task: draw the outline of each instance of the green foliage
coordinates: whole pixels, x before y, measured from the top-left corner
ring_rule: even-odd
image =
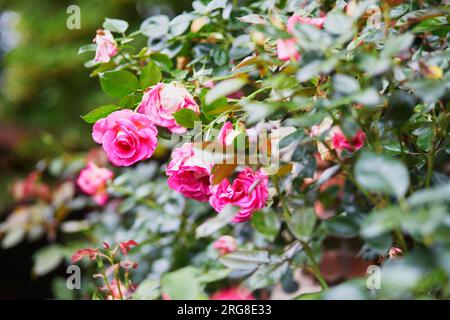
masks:
[[[307,270],[321,288],[319,293],[301,295],[296,298],[337,299],[448,298],[450,290],[449,254],[449,169],[450,151],[448,89],[450,85],[447,38],[448,26],[448,7],[434,2],[413,2],[391,6],[385,1],[360,1],[346,11],[342,0],[325,6],[320,1],[309,1],[301,6],[289,1],[242,1],[235,7],[228,1],[194,1],[191,11],[172,18],[162,15],[148,17],[137,27],[120,20],[106,19],[103,27],[114,32],[120,53],[107,64],[88,63],[104,92],[117,101],[86,114],[83,119],[90,123],[106,116],[118,107],[135,109],[147,87],[160,83],[175,82],[190,92],[201,108],[200,114],[184,108],[172,114],[179,125],[191,130],[195,121],[201,121],[201,129],[208,137],[229,120],[240,135],[248,129],[267,126],[274,137],[277,123],[282,129],[275,138],[280,148],[280,165],[270,177],[266,208],[253,213],[250,222],[233,223],[238,208],[229,205],[219,213],[213,212],[209,204],[188,200],[168,187],[164,169],[173,144],[166,141],[167,131],[159,129],[159,144],[155,159],[117,172],[116,178],[108,186],[108,194],[117,200],[116,208],[87,208],[96,219],[86,218],[60,223],[61,233],[78,233],[79,237],[98,240],[90,246],[97,247],[100,240],[117,242],[116,237],[132,238],[143,244],[134,250],[143,271],[134,277],[140,285],[133,297],[137,299],[158,298],[164,293],[173,299],[204,299],[216,289],[239,284],[264,295],[294,293],[300,288],[294,276],[299,269]],[[339,278],[347,280],[337,285],[322,272],[328,259],[342,253],[338,258],[366,259],[382,268],[381,290],[368,290],[366,279],[348,277],[348,269],[340,270]],[[287,32],[285,23],[293,13],[314,18],[326,13],[323,29],[303,22]],[[11,219],[2,224],[5,235],[3,246],[10,247],[23,239],[25,234]],[[277,54],[277,41],[293,40],[301,58],[282,61]],[[232,180],[239,166],[233,164],[214,167],[212,183],[225,178]],[[55,171],[57,177],[69,172],[64,178],[75,175],[73,162],[66,160],[61,164],[49,163],[42,170]],[[76,209],[76,196],[67,196],[68,200],[49,204],[50,216],[55,217],[60,211]],[[224,235],[233,236],[235,248],[221,253],[211,244]],[[50,266],[37,263],[39,273],[44,274],[63,260],[51,246]],[[254,167],[270,171],[270,165],[258,162]],[[79,52],[93,55],[91,47],[84,47]],[[69,240],[57,248],[71,245]]]

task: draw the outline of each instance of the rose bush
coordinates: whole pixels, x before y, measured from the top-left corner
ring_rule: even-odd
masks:
[[[144,21],[138,30],[129,31],[125,20],[107,19],[97,35],[95,47],[86,47],[81,52],[97,51],[90,64],[104,92],[117,102],[100,107],[82,117],[93,126],[93,140],[102,145],[110,164],[102,163],[101,156],[54,159],[40,169],[66,181],[52,189],[53,196],[18,209],[1,226],[4,247],[14,243],[14,231],[23,230],[22,238],[29,233],[27,221],[44,230],[52,219],[52,233],[71,234],[67,241],[47,247],[36,254],[35,271],[42,275],[66,260],[84,264],[94,276],[82,290],[97,299],[191,299],[316,298],[320,299],[449,298],[450,286],[449,254],[450,142],[449,136],[448,7],[437,1],[418,2],[360,1],[241,1],[237,7],[227,0],[194,1],[192,11],[173,18],[153,16]],[[74,189],[72,181],[88,161],[113,169],[116,177],[81,173],[79,188],[89,195],[102,195],[102,201],[93,202]],[[369,265],[381,267],[381,278],[373,283],[366,278]],[[80,220],[69,217],[68,212],[83,208],[89,212]],[[42,257],[52,255],[54,264],[42,266]],[[225,162],[207,156],[213,148]],[[100,248],[102,241],[120,245]],[[397,276],[408,271],[408,277]]]

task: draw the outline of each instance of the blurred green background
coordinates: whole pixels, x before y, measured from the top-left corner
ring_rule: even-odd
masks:
[[[79,47],[93,42],[96,30],[101,27],[105,17],[125,19],[129,22],[131,30],[136,30],[144,19],[153,15],[164,14],[172,17],[191,8],[191,1],[172,0],[168,1],[140,0],[73,0],[69,1],[55,0],[42,0],[38,1],[24,0],[0,0],[0,223],[16,207],[10,192],[13,181],[25,178],[30,171],[34,170],[40,160],[89,150],[94,144],[91,138],[91,127],[79,117],[95,107],[109,102],[107,97],[101,90],[98,79],[89,77],[90,71],[84,67],[84,63],[93,58],[93,52],[77,55]],[[8,251],[0,251],[1,272],[0,283],[0,298],[51,298],[51,280],[53,274],[38,278],[30,276],[32,256],[35,251],[45,245],[46,239],[31,243],[23,243]],[[69,5],[78,5],[81,12],[81,30],[70,30],[65,26],[68,16],[67,9]],[[54,274],[65,274],[64,270],[60,268]]]
[[[33,1],[1,0],[0,5],[0,178],[0,212],[4,215],[12,203],[7,189],[15,179],[24,177],[36,164],[40,159],[60,155],[66,152],[75,152],[87,150],[93,144],[90,138],[90,127],[79,117],[97,106],[108,103],[108,97],[103,94],[96,78],[89,78],[90,71],[84,67],[84,62],[92,58],[92,53],[77,55],[78,47],[92,42],[96,29],[100,28],[105,17],[125,19],[130,22],[131,30],[138,28],[141,21],[152,15],[163,14],[173,16],[191,8],[191,1],[177,0],[166,1],[142,0],[82,0],[72,1],[50,0]],[[81,29],[69,30],[66,26],[66,21],[69,16],[66,9],[71,5],[79,5],[81,13]]]

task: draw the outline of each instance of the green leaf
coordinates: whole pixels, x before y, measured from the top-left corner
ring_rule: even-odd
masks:
[[[91,52],[96,51],[97,45],[95,44],[87,44],[89,45],[85,45],[81,47],[80,47],[77,54],[79,55],[84,53],[87,52]]]
[[[361,225],[361,230],[360,232],[364,238],[374,238],[382,235],[388,232],[398,229],[403,219],[400,209],[394,206],[374,211],[367,216]]]
[[[314,228],[316,221],[316,216],[312,208],[299,208],[293,212],[288,222],[289,229],[294,235],[297,239],[305,241],[309,240]]]
[[[225,8],[226,4],[227,4],[227,0],[211,0],[207,5],[205,10],[207,11],[205,12],[211,12],[215,10]]]
[[[435,17],[427,19],[416,25],[411,31],[414,33],[430,32],[444,28],[448,30],[450,26],[449,25],[446,18],[443,16],[439,17]]]
[[[424,205],[440,203],[445,202],[450,202],[450,183],[445,185],[439,186],[429,189],[420,190],[412,194],[407,200],[410,206],[415,207]]]
[[[208,92],[205,97],[205,102],[206,104],[210,104],[222,97],[225,97],[237,91],[243,87],[246,83],[245,79],[236,78],[235,79],[231,79],[225,80],[219,83],[214,87],[210,90]]]
[[[408,49],[412,44],[414,40],[414,35],[410,33],[406,33],[399,36],[395,37],[388,38],[388,39],[385,44],[384,48],[381,53],[382,58],[383,57],[391,57]]]
[[[206,273],[201,273],[197,275],[197,279],[200,283],[204,284],[205,283],[209,283],[224,279],[225,278],[230,274],[231,270],[229,269],[214,269],[204,272]]]
[[[167,34],[169,30],[169,23],[170,21],[168,17],[164,15],[159,15],[155,16],[152,16],[143,21],[140,27],[140,32],[141,30],[142,34],[150,38],[157,38],[163,36]]]
[[[248,23],[253,25],[264,24],[262,25],[267,24],[267,20],[266,19],[263,15],[257,14],[250,14],[240,17],[236,18],[240,21],[244,23]]]
[[[149,61],[147,65],[141,70],[140,81],[141,88],[145,89],[150,86],[157,84],[161,80],[162,76],[161,71],[157,65],[153,62]]]
[[[392,246],[393,241],[392,237],[390,233],[386,233],[376,237],[364,239],[366,247],[367,247],[373,250],[378,254],[381,255],[385,255]]]
[[[33,256],[34,263],[32,270],[34,274],[38,276],[42,276],[48,273],[53,270],[60,265],[63,260],[64,256],[62,251],[58,245],[50,245],[37,251]]]
[[[325,30],[331,34],[340,35],[348,32],[351,31],[352,25],[352,20],[346,15],[338,13],[331,13],[327,15],[327,18],[324,25]]]
[[[413,115],[415,104],[416,106],[417,101],[414,96],[402,91],[399,91],[392,93],[388,100],[388,105],[385,111],[385,115],[387,120],[391,121],[394,126],[401,126]]]
[[[228,58],[227,53],[225,50],[218,48],[220,49],[215,49],[212,53],[213,60],[216,65],[221,66],[227,63],[228,62]]]
[[[173,67],[173,63],[170,58],[166,55],[161,53],[156,52],[151,54],[150,57],[153,61],[162,71],[171,73],[170,72]]]
[[[177,270],[173,272],[167,273],[162,276],[161,283],[161,293],[167,294],[171,299],[176,300],[194,300],[198,299],[202,292],[200,284],[197,278],[196,270],[191,267],[185,267],[185,268]]]
[[[125,20],[115,19],[105,18],[105,20],[103,24],[103,28],[112,32],[120,33],[124,33],[128,28],[129,25],[128,22],[124,21]]]
[[[357,161],[354,169],[356,178],[360,185],[370,191],[379,192],[398,196],[403,198],[409,186],[410,180],[407,168],[401,161],[382,155],[378,155],[371,152],[364,152]]]
[[[91,111],[87,114],[80,117],[86,122],[91,124],[96,122],[98,120],[106,117],[111,113],[119,109],[120,108],[114,105],[106,105],[97,108]]]
[[[328,219],[323,222],[323,226],[328,234],[342,237],[346,238],[350,238],[354,237],[358,235],[359,227],[358,223],[350,217],[345,215],[341,215]]]
[[[252,102],[250,103],[245,103],[243,107],[244,107],[244,110],[248,113],[247,122],[248,124],[252,124],[264,119],[272,113],[274,112],[274,109],[270,104],[257,102]]]
[[[194,15],[186,13],[183,13],[172,19],[169,24],[170,33],[175,36],[178,36],[184,33],[188,28],[190,24],[190,23],[195,17]]]
[[[279,231],[281,223],[276,214],[273,210],[267,209],[254,213],[252,216],[251,223],[254,228],[259,232],[266,237],[271,240],[275,239]]]
[[[196,121],[200,121],[199,115],[192,110],[190,109],[180,109],[180,110],[174,113],[173,116],[177,123],[178,124],[186,128],[194,128],[195,124]]]
[[[347,75],[341,74],[336,74],[333,78],[333,86],[336,92],[343,93],[341,94],[347,95],[355,92],[359,90],[360,90],[360,88],[359,84],[355,78]]]
[[[23,227],[21,227],[17,226],[17,227],[8,230],[4,236],[1,243],[1,247],[4,249],[8,249],[13,247],[19,243],[25,238],[26,234],[26,232]]]
[[[153,300],[157,299],[160,295],[159,289],[160,285],[159,281],[155,279],[146,279],[140,283],[136,291],[132,294],[132,299],[137,300]]]
[[[259,289],[268,287],[279,283],[281,279],[286,268],[286,263],[281,265],[263,265],[258,268],[245,282],[247,288],[253,291]]]
[[[226,97],[222,97],[209,104],[203,104],[202,109],[204,115],[209,119],[213,117],[215,115],[219,115],[221,114],[229,108],[228,106],[227,99]]]
[[[110,96],[116,98],[120,98],[130,94],[134,92],[140,88],[139,82],[136,76],[132,73],[128,71],[122,70],[116,71],[110,71],[101,73],[99,77],[101,86],[104,92]]]
[[[357,93],[352,95],[352,100],[369,108],[377,106],[381,101],[379,94],[377,90],[373,88],[368,88],[366,89],[361,91]]]
[[[292,133],[282,138],[279,143],[279,149],[282,149],[286,147],[295,142],[300,140],[300,138],[304,138],[305,137],[304,128],[300,128],[298,129]]]
[[[238,210],[238,208],[231,205],[226,205],[222,210],[216,217],[211,218],[207,220],[201,225],[196,229],[196,237],[199,238],[208,236],[212,234],[226,225],[231,222],[231,221],[235,216]]]
[[[236,251],[223,256],[219,260],[227,267],[232,269],[245,270],[255,269],[257,267],[262,264],[266,264],[270,262],[269,253],[266,251]]]

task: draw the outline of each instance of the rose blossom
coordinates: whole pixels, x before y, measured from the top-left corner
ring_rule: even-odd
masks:
[[[279,59],[283,61],[288,61],[292,59],[296,61],[300,59],[300,55],[297,48],[296,44],[296,40],[293,38],[289,39],[279,39],[277,42],[277,54]]]
[[[180,147],[175,149],[172,153],[172,158],[166,169],[166,173],[169,177],[168,182],[169,187],[187,197],[200,201],[207,201],[211,194],[210,187],[210,177],[212,168],[212,164],[207,163],[194,155],[193,143],[185,143]]]
[[[209,201],[212,207],[219,213],[228,203],[241,208],[232,221],[235,222],[243,222],[250,219],[253,212],[256,210],[263,208],[268,198],[268,176],[260,170],[254,171],[250,168],[246,166],[238,175],[231,185],[227,178],[223,180],[220,184],[211,187],[212,191],[212,194]]]
[[[292,34],[295,30],[295,26],[298,24],[305,24],[314,26],[318,28],[322,28],[325,22],[326,18],[324,17],[314,18],[306,17],[302,17],[296,14],[294,14],[288,19],[287,26],[287,31]]]
[[[157,144],[157,130],[148,117],[127,109],[113,112],[105,118],[99,120],[94,124],[92,136],[95,142],[102,144],[103,148],[107,155],[109,160],[116,166],[129,166],[141,160],[149,159],[154,152]]]
[[[106,168],[102,168],[98,167],[95,163],[89,162],[86,168],[83,169],[80,173],[77,180],[77,184],[83,192],[87,194],[92,195],[95,202],[100,205],[104,205],[108,199],[108,195],[106,191],[107,182],[112,179],[114,175],[112,171]]]
[[[230,145],[232,144],[234,139],[239,135],[239,131],[233,129],[233,126],[231,122],[228,121],[224,123],[224,124],[220,130],[218,135],[217,137],[218,141],[224,145]]]
[[[199,114],[199,107],[190,93],[184,88],[173,83],[169,84],[160,83],[147,89],[138,108],[138,112],[146,115],[151,118],[155,125],[168,128],[172,132],[181,134],[186,132],[186,128],[178,125],[173,116],[174,113],[182,109],[190,109]]]
[[[218,250],[220,255],[222,255],[233,252],[237,249],[237,243],[235,239],[231,236],[225,235],[220,237],[218,237],[220,238],[213,243],[213,247]]]
[[[366,136],[363,130],[361,129],[358,130],[354,137],[350,138],[350,142],[339,127],[333,128],[332,139],[333,146],[337,151],[341,151],[345,149],[352,152],[359,150],[364,144]]]
[[[115,56],[118,52],[117,44],[114,39],[110,31],[106,30],[98,29],[94,41],[97,45],[95,59],[96,62],[101,62],[105,63],[109,62],[111,57]]]
[[[245,288],[241,287],[232,287],[227,289],[223,289],[213,294],[210,299],[213,300],[255,300],[255,298],[249,290]]]
[[[279,39],[277,42],[277,50],[278,58],[283,61],[288,61],[292,59],[298,61],[300,57],[296,43],[297,43],[295,38],[291,38],[289,39]],[[294,13],[288,20],[287,25],[287,31],[292,34],[295,30],[295,25],[300,24],[305,24],[312,25],[319,28],[322,28],[326,18],[324,17],[316,18],[302,17]]]

